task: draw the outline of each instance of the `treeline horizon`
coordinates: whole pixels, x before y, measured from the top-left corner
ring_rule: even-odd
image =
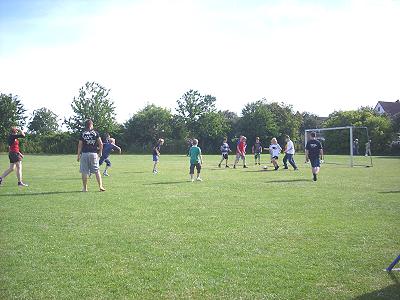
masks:
[[[299,150],[303,147],[305,129],[350,126],[364,126],[369,129],[373,153],[390,154],[399,154],[400,150],[397,144],[391,142],[397,139],[397,134],[400,130],[400,115],[392,117],[378,114],[372,107],[361,107],[356,110],[332,112],[328,117],[320,117],[312,113],[295,111],[292,105],[281,102],[269,101],[265,98],[245,104],[240,115],[229,110],[216,110],[216,97],[201,93],[196,90],[190,90],[177,99],[175,108],[167,108],[147,103],[122,124],[116,121],[115,105],[110,96],[110,90],[95,82],[87,82],[73,99],[71,105],[73,115],[60,121],[60,117],[45,107],[36,109],[29,117],[20,98],[11,94],[0,94],[0,150],[6,151],[6,139],[12,125],[27,128],[27,137],[21,140],[21,149],[27,153],[41,153],[60,154],[75,153],[78,135],[83,129],[85,119],[92,119],[96,129],[103,136],[107,133],[116,138],[118,144],[128,153],[149,153],[157,138],[165,138],[163,153],[186,153],[189,139],[197,138],[204,153],[218,153],[223,138],[227,137],[233,150],[239,135],[245,135],[248,139],[248,145],[252,145],[256,137],[260,137],[261,141],[265,146],[269,145],[270,139],[275,136],[283,146],[284,135],[289,135]],[[348,150],[344,133],[337,132],[331,134],[327,145],[332,154],[346,154]],[[360,143],[367,139],[360,134]],[[68,129],[63,131],[61,125]]]

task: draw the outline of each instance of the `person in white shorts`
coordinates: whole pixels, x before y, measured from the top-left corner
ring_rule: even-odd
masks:
[[[99,133],[93,129],[93,121],[88,119],[85,123],[85,130],[81,134],[79,139],[77,155],[77,161],[80,162],[80,171],[82,175],[82,179],[83,187],[82,191],[87,193],[87,186],[88,178],[90,174],[95,174],[99,187],[101,192],[105,191],[103,186],[99,168],[99,159],[102,155],[103,145]]]

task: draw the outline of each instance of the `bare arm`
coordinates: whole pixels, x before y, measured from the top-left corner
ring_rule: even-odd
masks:
[[[78,142],[77,155],[77,161],[79,162],[80,160],[82,148],[82,141],[80,141]]]
[[[310,161],[309,160],[309,151],[307,149],[305,150],[306,162]]]
[[[323,154],[324,156],[323,149],[320,149],[320,155],[321,161],[323,158]]]
[[[98,137],[97,140],[98,145],[99,149],[99,155],[101,158],[103,150],[103,145],[102,141],[100,137]]]

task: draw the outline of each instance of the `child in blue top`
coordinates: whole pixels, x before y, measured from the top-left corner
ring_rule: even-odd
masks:
[[[106,167],[103,173],[104,176],[109,176],[107,169],[111,167],[111,162],[109,159],[111,152],[115,151],[119,151],[119,153],[120,155],[122,151],[120,147],[116,145],[115,144],[115,139],[113,138],[109,138],[103,145],[103,150],[102,155],[99,161],[99,165],[102,165],[104,161],[106,163]]]

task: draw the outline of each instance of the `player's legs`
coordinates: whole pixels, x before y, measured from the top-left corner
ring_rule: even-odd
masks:
[[[243,164],[243,168],[247,168],[246,161],[246,156],[244,155],[242,156]]]
[[[236,168],[236,166],[240,159],[240,155],[238,152],[236,155],[235,161],[233,167]]]
[[[109,176],[108,172],[107,171],[109,167],[110,169],[111,165],[111,161],[109,159],[105,159],[104,161],[106,164],[105,171],[104,169],[103,175],[105,176]]]
[[[99,189],[101,192],[105,191],[105,188],[103,187],[102,178],[100,174],[100,170],[97,170],[97,172],[95,172],[97,183],[98,183]]]
[[[195,180],[199,181],[202,181],[201,177],[200,179],[201,168],[201,164],[199,163],[197,164],[196,165],[197,175],[197,179]]]
[[[218,167],[221,167],[222,162],[226,159],[225,158],[223,154],[220,162],[218,165]]]
[[[6,177],[15,170],[16,166],[16,164],[14,163],[10,163],[10,165],[8,169],[4,172],[0,178],[3,179]]]
[[[290,164],[294,169],[295,170],[297,170],[298,169],[296,164],[294,160],[294,156],[295,155],[291,154],[290,153],[289,158],[288,160]]]
[[[20,161],[16,163],[15,164],[16,170],[16,174],[18,182],[18,183],[22,183],[22,162]]]
[[[81,173],[83,174],[81,174],[82,176],[82,183],[83,187],[82,191],[85,192],[89,191],[88,190],[87,184],[88,182],[88,174]]]
[[[158,173],[157,164],[158,166],[159,159],[158,155],[153,155],[153,163],[154,161],[153,169],[153,173],[156,174]]]
[[[283,159],[284,169],[288,169],[287,160],[288,162],[288,156],[290,156],[286,153]]]
[[[194,170],[195,166],[196,165],[192,164],[190,166],[190,173],[189,171],[191,181],[193,182],[194,180],[193,176],[194,178]]]

